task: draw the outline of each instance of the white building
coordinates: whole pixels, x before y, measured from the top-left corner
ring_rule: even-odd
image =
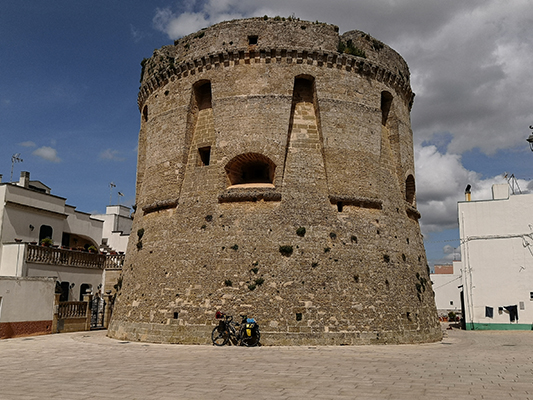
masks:
[[[456,314],[460,314],[462,309],[461,307],[460,292],[459,286],[462,285],[460,270],[461,263],[455,260],[453,264],[443,265],[434,265],[434,273],[430,274],[430,279],[432,282],[432,287],[435,294],[435,299],[437,310],[439,317],[446,317],[451,311]]]
[[[493,186],[493,196],[491,200],[459,202],[458,207],[461,246],[462,280],[464,299],[463,313],[467,329],[529,330],[533,329],[533,212],[533,194],[509,195],[509,188],[507,184]]]
[[[81,212],[66,203],[66,199],[50,194],[50,188],[38,181],[30,181],[29,172],[22,172],[18,183],[0,183],[0,276],[21,277],[55,277],[62,290],[62,301],[71,300],[80,300],[87,289],[97,290],[105,286],[105,270],[120,270],[132,222],[128,208],[123,206],[108,206],[106,214],[93,216],[87,213]],[[104,251],[109,254],[95,254],[88,251],[91,246]],[[52,239],[53,245],[48,247],[40,246],[41,242],[47,238]]]

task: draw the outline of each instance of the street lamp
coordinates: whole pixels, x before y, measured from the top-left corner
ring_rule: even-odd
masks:
[[[529,144],[531,151],[533,151],[533,132],[532,135],[531,133],[527,139],[526,139]],[[530,126],[528,127],[533,130],[533,125],[532,125]]]

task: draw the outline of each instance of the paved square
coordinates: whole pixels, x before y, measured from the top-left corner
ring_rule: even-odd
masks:
[[[0,399],[214,399],[248,398],[253,399],[533,399],[533,331],[495,332],[447,330],[443,342],[420,345],[337,347],[264,347],[256,348],[170,345],[126,342],[107,338],[105,331],[82,332],[0,340]]]

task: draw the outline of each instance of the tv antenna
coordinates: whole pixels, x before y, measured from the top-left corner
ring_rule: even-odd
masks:
[[[116,185],[112,182],[109,183],[110,189],[110,196],[109,205],[111,205],[112,199],[112,191],[114,187],[115,189]]]
[[[21,153],[17,153],[12,155],[11,160],[12,164],[11,168],[10,183],[12,183],[12,179],[13,175],[14,164],[18,162],[23,162],[23,160],[24,159],[20,158]]]
[[[522,194],[521,190],[519,186],[518,181],[515,176],[514,174],[508,175],[508,173],[505,173],[504,176],[505,180],[506,179],[509,186],[513,195],[516,194],[515,191],[515,186],[519,194]]]

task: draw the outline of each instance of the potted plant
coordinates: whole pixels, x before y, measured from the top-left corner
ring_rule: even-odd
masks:
[[[41,245],[44,246],[48,247],[52,245],[53,245],[53,240],[50,238],[48,237],[41,240]]]
[[[97,253],[98,251],[96,247],[92,245],[88,247],[89,252],[93,253]]]

